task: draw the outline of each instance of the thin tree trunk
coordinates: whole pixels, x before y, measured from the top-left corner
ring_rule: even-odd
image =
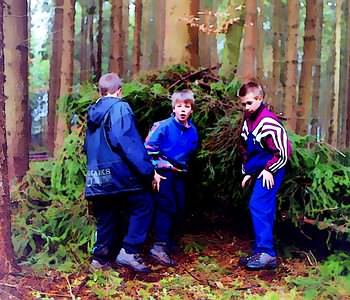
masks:
[[[62,64],[61,69],[60,92],[60,96],[67,96],[72,93],[73,77],[73,66],[74,44],[74,28],[75,6],[75,0],[64,0],[64,5],[63,10],[64,14],[63,23],[62,48]],[[63,145],[65,136],[68,130],[68,126],[66,121],[66,117],[64,112],[60,112],[57,117],[56,133],[55,144],[55,157]]]
[[[280,81],[281,71],[281,13],[282,11],[281,6],[282,4],[280,0],[274,0],[273,3],[272,29],[273,33],[272,52],[273,50],[273,64],[271,86],[270,90],[271,94],[272,105],[276,111],[280,110],[281,92],[280,94],[281,85]]]
[[[346,147],[350,147],[350,38],[347,39],[348,44],[347,49],[348,49],[347,54],[347,69],[346,88],[346,100],[347,104],[346,115]],[[347,29],[348,35],[347,34],[348,38],[350,34],[350,5],[348,5],[347,18]]]
[[[264,32],[263,28],[264,18],[264,0],[258,0],[258,5],[259,11],[258,9],[257,24],[257,30],[258,34],[257,43],[257,80],[261,83],[265,82],[264,81]]]
[[[311,126],[311,135],[318,137],[319,119],[319,105],[320,91],[321,69],[321,54],[322,42],[323,20],[323,1],[319,1],[317,7],[316,30],[316,57],[314,66],[315,68],[314,75],[312,101],[312,109],[311,113],[312,117]]]
[[[313,80],[312,71],[315,59],[316,59],[316,30],[317,8],[317,0],[308,0],[306,3],[305,33],[304,36],[304,52],[302,64],[301,73],[299,84],[299,96],[297,104],[297,113],[296,132],[301,135],[305,135],[308,133],[309,119],[309,115],[312,97],[312,92]]]
[[[135,3],[135,19],[134,38],[133,57],[132,62],[133,60],[133,64],[132,71],[134,77],[140,70],[141,47],[141,43],[142,17],[142,0],[136,0]]]
[[[123,37],[122,33],[123,29],[123,1],[112,0],[111,20],[110,43],[109,71],[117,74],[122,77],[124,64],[123,55]]]
[[[89,52],[89,58],[88,56],[89,64],[89,75],[88,80],[91,80],[92,76],[92,74],[95,74],[96,68],[95,50],[94,41],[94,22],[93,22],[96,9],[95,0],[91,0],[90,2],[90,6],[88,7],[87,22],[88,35],[89,49],[88,54]]]
[[[87,8],[85,4],[82,4],[81,26],[80,39],[80,83],[82,84],[88,80],[89,78],[89,69],[88,52],[89,48],[88,47],[88,31],[87,12]]]
[[[4,85],[5,78],[4,73],[4,35],[3,26],[4,22],[3,18],[4,12],[4,1],[0,0],[0,242],[0,251],[1,255],[0,264],[0,280],[7,274],[11,272],[18,271],[18,267],[16,266],[15,259],[11,237],[11,224],[10,201],[10,196],[8,178],[7,151],[6,124],[5,102]]]
[[[190,41],[189,46],[188,44],[190,55],[190,65],[196,68],[200,67],[199,66],[199,36],[198,27],[194,27],[188,26],[188,29]],[[199,9],[199,0],[191,0],[190,3],[190,15],[195,17],[198,13]]]
[[[52,36],[53,36],[52,45],[52,53],[50,63],[49,93],[48,108],[48,123],[47,142],[49,154],[51,157],[54,153],[55,141],[56,119],[56,108],[57,100],[60,94],[61,67],[62,55],[62,32],[61,28],[63,27],[63,0],[56,0],[55,3],[54,22]]]
[[[8,0],[4,16],[4,20],[5,56],[5,73],[6,77],[5,88],[5,94],[8,98],[6,105],[7,124],[8,160],[8,165],[9,177],[12,181],[15,177],[18,181],[24,176],[29,166],[29,143],[31,134],[29,125],[30,112],[29,114],[28,91],[28,21],[27,17],[28,13],[26,0]]]
[[[123,72],[122,76],[125,78],[129,78],[130,74],[129,69],[130,69],[129,64],[129,57],[128,53],[129,53],[128,49],[129,43],[129,0],[122,0],[123,2],[122,22],[123,22],[122,36],[123,52]]]
[[[341,20],[342,12],[341,8],[342,4],[342,0],[336,0],[336,15],[335,38],[335,51],[334,74],[334,97],[331,102],[331,117],[329,131],[329,143],[334,146],[337,146],[338,142],[338,125],[339,119],[338,121],[339,99],[339,91],[340,69],[340,52],[341,30]]]
[[[158,13],[156,16],[156,25],[155,32],[156,30],[155,41],[155,54],[157,58],[155,66],[158,69],[162,67],[164,62],[164,50],[165,28],[165,1],[163,0],[156,0],[156,4],[155,5],[156,9],[155,10],[163,13]]]
[[[291,130],[295,131],[296,127],[296,118],[295,111],[297,87],[297,68],[298,62],[297,57],[298,35],[299,11],[299,0],[288,0],[288,29],[286,57],[286,86],[285,93],[284,110],[287,120],[288,125]]]
[[[102,73],[102,56],[103,36],[103,0],[98,0],[98,17],[99,15],[98,24],[98,29],[97,40],[97,48],[96,67],[96,78],[97,80],[101,77]]]
[[[158,20],[162,19],[159,13],[156,17],[154,14],[154,0],[143,0],[142,21],[141,47],[141,70],[148,70],[154,67],[151,63],[151,59],[152,49],[153,43],[154,43],[156,30],[158,26],[155,26],[155,17],[159,18]],[[158,57],[158,53],[154,54]],[[164,2],[163,4],[164,8],[165,6]],[[161,0],[156,1],[160,1],[165,2]],[[165,24],[162,25],[165,26]]]
[[[257,17],[256,0],[246,0],[246,13],[244,29],[245,30],[244,35],[243,44],[242,61],[240,67],[239,78],[243,81],[254,80],[257,74],[256,57],[257,32]]]
[[[338,147],[341,149],[345,149],[346,141],[346,129],[347,107],[347,93],[346,89],[347,79],[347,54],[349,50],[347,47],[348,41],[348,34],[349,34],[347,26],[348,25],[346,19],[344,18],[341,23],[341,33],[340,56],[340,79],[339,106],[338,117],[339,121],[338,128]],[[348,13],[347,14],[349,3],[348,1],[343,1],[342,9],[344,17],[347,17]]]
[[[238,21],[233,23],[234,24],[229,25],[227,32],[225,35],[225,44],[223,52],[222,63],[219,73],[220,75],[229,79],[232,79],[237,73],[240,54],[240,47],[243,33],[244,17],[245,11],[243,8],[244,0],[231,0],[229,4],[228,10],[230,13],[230,19],[239,19]]]

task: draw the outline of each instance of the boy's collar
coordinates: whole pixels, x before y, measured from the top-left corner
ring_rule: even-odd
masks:
[[[181,126],[181,128],[190,128],[192,127],[190,119],[187,120],[187,124],[186,125],[182,123],[178,120],[176,118],[173,112],[171,115],[175,122],[178,126]]]
[[[248,118],[252,121],[254,121],[263,109],[265,108],[265,105],[262,101],[261,103],[257,110],[249,115],[248,114]]]

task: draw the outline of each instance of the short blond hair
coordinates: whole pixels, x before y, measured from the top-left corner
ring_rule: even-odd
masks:
[[[184,101],[186,100],[192,103],[191,104],[192,108],[194,108],[195,101],[193,92],[191,90],[187,89],[185,90],[177,91],[172,94],[171,98],[172,104],[172,108],[174,108],[177,101],[181,100]]]

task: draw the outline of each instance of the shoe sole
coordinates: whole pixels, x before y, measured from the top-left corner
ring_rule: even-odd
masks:
[[[150,273],[151,270],[150,269],[140,270],[134,268],[127,264],[122,263],[118,262],[115,263],[117,267],[124,267],[130,270],[138,273],[142,273],[145,274]]]
[[[170,267],[176,267],[177,265],[177,263],[172,264],[168,264],[158,259],[157,257],[150,254],[150,257],[152,261],[163,266]]]
[[[246,264],[245,268],[250,271],[268,270],[273,270],[277,268],[277,265],[269,265],[262,267],[251,267],[247,265]]]

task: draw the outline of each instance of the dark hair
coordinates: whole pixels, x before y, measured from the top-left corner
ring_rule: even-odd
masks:
[[[263,98],[265,97],[265,93],[263,87],[259,84],[253,81],[249,81],[249,82],[243,84],[237,92],[237,96],[239,97],[243,97],[247,95],[248,93],[253,91],[257,92],[257,94]]]
[[[98,85],[100,94],[103,96],[107,95],[108,93],[112,94],[116,92],[116,91],[121,88],[122,82],[118,75],[114,73],[108,73],[103,75],[102,75],[100,79],[99,78],[99,83]]]

